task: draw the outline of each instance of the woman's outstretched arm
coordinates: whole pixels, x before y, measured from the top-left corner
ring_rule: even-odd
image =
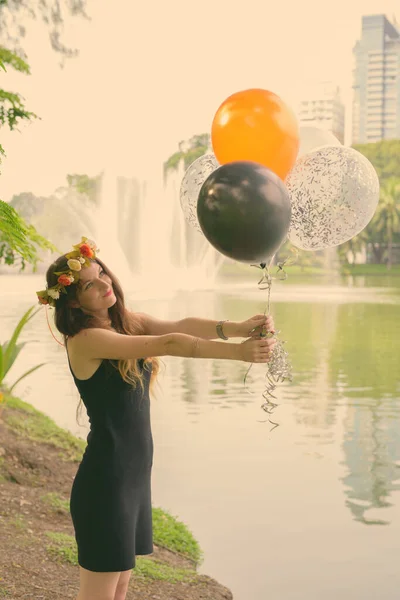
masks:
[[[216,327],[219,321],[201,318],[191,317],[187,317],[177,322],[179,328],[176,332],[206,339],[218,339],[219,337],[216,330]],[[233,321],[227,321],[223,323],[222,327],[224,335],[229,338],[238,337],[244,337],[240,329],[240,323]]]
[[[182,333],[205,339],[218,339],[218,335],[216,329],[217,321],[202,318],[190,317],[175,321],[159,319],[145,313],[135,313],[135,316],[139,318],[144,326],[146,335],[166,335],[172,333]],[[232,321],[228,321],[223,324],[223,332],[226,337],[243,337],[239,330],[239,323]]]
[[[209,340],[218,339],[216,328],[219,321],[194,317],[188,317],[180,320],[172,321],[159,319],[145,313],[135,313],[135,316],[140,318],[144,326],[146,335],[164,335],[172,333],[181,333]],[[236,337],[242,337],[246,338],[252,336],[251,330],[255,328],[256,335],[260,333],[265,317],[262,315],[258,315],[244,322],[228,321],[224,322],[222,327],[224,335],[229,338]],[[266,323],[272,330],[274,326],[272,317],[269,317]]]

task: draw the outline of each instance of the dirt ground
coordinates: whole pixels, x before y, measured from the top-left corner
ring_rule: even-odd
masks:
[[[6,423],[5,413],[20,412],[7,406],[0,421],[0,599],[57,600],[76,599],[79,586],[79,568],[51,551],[52,541],[45,532],[55,532],[75,536],[69,512],[62,505],[58,508],[42,499],[45,494],[55,493],[68,501],[73,480],[79,463],[65,461],[61,458],[60,449],[48,444],[31,440],[16,432]],[[193,583],[176,583],[139,576],[133,571],[126,600],[232,600],[232,593],[216,581],[204,575],[195,574]],[[178,568],[196,568],[190,560],[165,548],[154,545],[154,553],[147,557]]]

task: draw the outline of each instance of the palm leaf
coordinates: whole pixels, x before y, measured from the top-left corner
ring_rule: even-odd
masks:
[[[9,394],[17,384],[19,382],[25,377],[32,373],[33,372],[37,369],[46,364],[47,363],[42,363],[38,365],[37,365],[29,370],[15,381],[14,383],[8,391],[9,391]]]
[[[15,344],[10,353],[8,362],[5,362],[4,366],[4,370],[3,377],[4,378],[14,363],[20,352],[27,342],[24,342],[20,344]],[[8,344],[8,342],[7,341],[4,345],[4,350]]]
[[[0,385],[2,381],[4,376],[3,371],[3,362],[4,364],[3,357],[3,349],[1,343],[0,346]]]
[[[9,248],[12,253],[14,252],[20,256],[24,267],[24,261],[30,262],[34,267],[35,271],[38,259],[36,246],[54,252],[61,252],[50,242],[41,236],[32,225],[27,224],[12,206],[0,199],[0,249],[2,244]],[[12,257],[14,261],[13,253]]]
[[[10,340],[6,343],[7,347],[5,351],[5,364],[7,371],[9,367],[7,368],[12,355],[14,354],[17,340],[20,334],[22,329],[33,316],[35,316],[40,309],[40,307],[32,314],[30,313],[34,310],[35,306],[28,309],[21,319],[16,327]]]

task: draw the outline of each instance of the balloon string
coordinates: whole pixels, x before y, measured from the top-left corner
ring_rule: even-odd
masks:
[[[270,416],[278,405],[270,399],[278,400],[273,393],[276,388],[278,383],[288,380],[292,381],[291,365],[288,357],[288,353],[284,350],[283,346],[286,342],[277,338],[280,331],[273,333],[259,334],[263,337],[274,337],[278,340],[274,347],[271,361],[267,364],[267,369],[264,380],[265,382],[265,389],[262,395],[265,401],[260,407]],[[272,257],[269,265],[262,263],[259,265],[250,265],[262,270],[262,276],[258,283],[259,289],[263,291],[267,290],[267,303],[264,311],[264,315],[270,315],[271,290],[273,280],[286,280],[288,275],[284,267],[294,263],[298,255],[297,249],[291,249],[292,255],[287,257],[285,261],[277,263],[277,271],[274,277],[270,273],[270,268],[274,257]],[[253,395],[246,387],[246,379],[253,365],[253,362],[248,369],[244,377],[244,384],[247,392]],[[271,431],[280,425],[269,418],[267,419],[273,426]]]
[[[46,304],[45,307],[46,311],[45,312],[48,326],[51,333],[51,334],[57,343],[64,347],[65,347],[65,344],[63,344],[57,340],[53,333],[52,329],[51,328],[48,316],[48,312],[47,310],[48,306]]]

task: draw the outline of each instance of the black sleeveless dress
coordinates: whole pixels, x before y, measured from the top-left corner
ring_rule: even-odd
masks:
[[[135,389],[125,382],[118,371],[111,363],[117,365],[118,361],[103,360],[96,372],[87,380],[77,379],[72,371],[68,355],[69,368],[88,414],[90,425],[86,448],[71,489],[70,508],[78,551],[78,564],[84,568],[96,572],[110,572],[130,570],[135,567],[135,556],[151,554],[153,550],[151,490],[151,472],[153,460],[153,441],[151,429],[149,387],[152,364],[144,364],[144,358],[137,361],[144,375],[144,394],[138,382]]]

